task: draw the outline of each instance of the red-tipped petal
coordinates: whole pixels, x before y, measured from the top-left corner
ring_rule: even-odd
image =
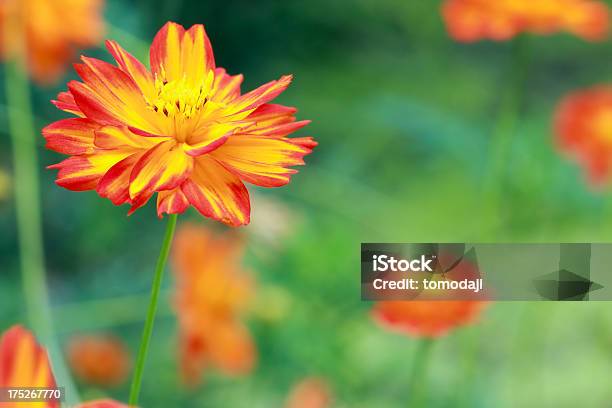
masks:
[[[50,101],[59,109],[76,115],[81,117],[85,116],[77,105],[72,94],[69,92],[60,92],[55,100]]]
[[[82,191],[95,189],[100,178],[114,165],[128,156],[132,152],[120,151],[110,151],[103,154],[76,156],[69,157],[60,163],[47,167],[51,169],[59,169],[56,182],[60,186],[73,191]]]
[[[294,116],[297,111],[297,108],[276,104],[263,104],[250,114],[247,119],[255,121],[259,123],[264,122],[279,123],[280,120],[283,123],[295,120]]]
[[[269,82],[250,92],[241,96],[234,101],[232,111],[236,112],[240,112],[258,108],[260,106],[274,99],[288,87],[292,80],[292,75],[285,75],[278,80]]]
[[[162,134],[157,121],[157,115],[150,109],[139,87],[129,75],[117,67],[98,59],[83,57],[83,64],[75,64],[76,71],[83,80],[84,84],[75,81],[69,82],[69,88],[79,108],[90,118],[103,124],[116,125],[129,125],[153,134]]]
[[[196,141],[190,141],[190,144],[183,145],[184,151],[189,155],[195,157],[208,153],[222,146],[236,129],[236,125],[230,122],[230,123],[217,125],[202,131],[202,140]],[[194,140],[199,136],[195,136]]]
[[[130,201],[129,190],[130,178],[133,168],[144,153],[140,152],[131,155],[122,160],[109,169],[106,173],[100,180],[97,186],[96,190],[101,197],[105,197],[112,201],[116,205],[121,205]]]
[[[77,155],[90,153],[93,148],[94,133],[100,126],[89,119],[81,118],[72,118],[58,121],[49,125],[41,131],[46,140],[46,148],[63,154],[72,155]]]
[[[107,49],[114,58],[121,69],[129,75],[136,83],[145,96],[155,96],[155,87],[153,75],[149,72],[143,64],[114,41],[108,40],[106,44]]]
[[[148,149],[153,147],[159,143],[167,140],[170,138],[164,137],[147,137],[137,134],[136,134],[126,127],[116,126],[105,126],[95,132],[94,145],[99,148],[104,149]]]
[[[223,222],[233,226],[247,225],[250,220],[250,201],[248,191],[238,177],[228,171],[214,159],[208,156],[197,157],[192,176],[182,184],[182,189],[191,204],[203,215]]]
[[[177,188],[173,190],[161,191],[158,193],[157,204],[157,214],[161,219],[164,213],[169,214],[179,214],[184,212],[190,205],[188,200],[181,188]]]
[[[156,35],[151,46],[150,55],[152,72],[167,81],[179,80],[184,77],[195,83],[200,83],[208,72],[215,69],[214,55],[203,25],[195,25],[186,32],[183,26],[169,21]]]
[[[128,212],[128,216],[133,214],[136,210],[142,207],[150,200],[153,195],[152,191],[151,193],[144,193],[135,198],[131,200],[131,206],[129,211]]]
[[[298,171],[287,167],[305,164],[302,158],[313,150],[308,145],[311,139],[298,139],[296,144],[293,139],[262,136],[238,135],[231,138],[222,146],[210,154],[217,159],[225,166],[230,169],[244,181],[266,187],[277,187],[287,184],[290,180],[290,176]]]
[[[192,172],[194,159],[186,154],[181,147],[173,141],[168,141],[160,143],[146,152],[134,167],[131,175],[129,191],[130,197],[134,199],[143,194],[149,194],[157,191],[173,189],[181,184]]]
[[[210,95],[211,100],[218,102],[226,102],[231,101],[240,96],[240,87],[243,81],[243,75],[240,74],[233,76],[226,73],[225,69],[221,68],[217,68],[215,71],[215,77]]]

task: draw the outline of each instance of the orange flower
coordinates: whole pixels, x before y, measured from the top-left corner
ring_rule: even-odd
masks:
[[[84,381],[93,384],[104,386],[112,386],[119,385],[125,381],[129,373],[131,365],[131,358],[125,346],[121,340],[115,337],[107,336],[82,335],[73,337],[68,344],[67,351],[68,360],[74,373]]]
[[[0,388],[39,387],[50,389],[57,387],[46,350],[38,344],[33,334],[18,324],[4,332],[0,340]],[[59,408],[61,403],[54,401],[49,402],[17,403],[0,403],[0,408]],[[100,400],[81,404],[76,408],[128,408],[128,406],[111,400]]]
[[[33,335],[21,326],[17,325],[4,332],[0,340],[0,387],[16,388],[21,387],[33,387],[56,388],[56,383],[51,368],[46,350],[39,345]],[[50,402],[24,403],[17,404],[0,402],[0,407],[10,408],[18,405],[23,408],[34,407],[56,408],[60,406],[58,401]]]
[[[331,406],[333,399],[332,393],[326,381],[320,378],[310,377],[312,378],[307,378],[295,384],[291,391],[284,408],[326,408]]]
[[[388,328],[418,337],[429,337],[433,338],[441,336],[456,328],[473,322],[487,302],[468,300],[459,301],[386,301],[376,303],[373,309],[373,315],[376,321]]]
[[[18,53],[24,53],[28,63],[28,67],[33,78],[40,83],[51,83],[58,79],[64,72],[66,65],[74,58],[75,49],[97,45],[102,37],[103,29],[102,10],[103,0],[2,0],[0,4],[0,25],[2,29],[0,35],[0,55],[4,58],[11,57]]]
[[[85,403],[81,404],[76,408],[131,408],[127,405],[113,400],[107,399],[102,400],[98,400]]]
[[[250,216],[250,199],[243,181],[265,187],[277,187],[287,184],[295,170],[289,167],[304,164],[303,159],[317,143],[311,138],[286,138],[289,134],[305,126],[309,121],[295,121],[296,109],[268,103],[287,88],[292,76],[284,76],[245,94],[241,94],[242,75],[230,76],[224,69],[216,67],[211,45],[202,25],[195,25],[187,31],[180,25],[168,22],[157,35],[151,47],[151,72],[113,41],[107,41],[107,48],[118,63],[118,67],[99,60],[85,57],[76,70],[84,82],[73,81],[68,84],[69,92],[59,93],[55,106],[80,117],[56,122],[43,130],[49,149],[72,156],[51,168],[59,169],[57,184],[71,190],[94,190],[117,205],[127,203],[131,205],[130,213],[143,205],[157,192],[158,215],[181,213],[191,205],[204,215],[235,226],[248,224]]]
[[[256,356],[255,346],[247,329],[240,319],[253,291],[253,282],[243,271],[239,264],[243,249],[242,244],[237,238],[229,235],[215,236],[204,228],[186,224],[178,231],[172,254],[176,283],[175,302],[179,323],[179,336],[182,372],[184,380],[190,384],[195,384],[206,366],[216,366],[227,374],[238,375],[250,372],[255,364]]]
[[[469,0],[446,0],[442,7],[442,13],[449,33],[456,41],[469,42],[485,39],[489,39],[497,41],[505,41],[523,32],[529,32],[539,34],[549,34],[562,31],[568,32],[587,40],[602,40],[607,36],[609,25],[609,14],[607,5],[601,1],[589,0]]]
[[[571,93],[562,100],[556,110],[554,122],[554,128],[558,146],[560,150],[574,158],[585,170],[590,181],[595,185],[601,185],[610,179],[612,172],[612,86],[600,85],[592,88]]]

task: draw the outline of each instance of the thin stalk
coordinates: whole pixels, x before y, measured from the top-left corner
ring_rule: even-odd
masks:
[[[505,175],[507,170],[512,139],[515,134],[523,99],[528,66],[528,50],[527,37],[521,36],[513,40],[511,62],[508,73],[505,78],[507,86],[503,92],[502,99],[491,141],[489,164],[485,174],[483,193],[483,204],[488,203],[495,213],[494,217],[499,215],[501,196],[505,182]]]
[[[142,378],[150,341],[152,335],[159,295],[165,267],[168,257],[177,221],[177,215],[172,213],[169,217],[163,242],[158,258],[151,290],[150,299],[138,354],[129,396],[129,406],[137,406],[141,386]]]
[[[49,299],[46,287],[39,193],[38,162],[34,129],[31,111],[30,91],[26,74],[17,62],[11,61],[6,64],[5,77],[6,98],[9,106],[8,115],[9,132],[11,137],[15,183],[14,188],[17,227],[20,256],[20,266],[22,273],[22,282],[28,320],[37,334],[46,337],[51,333],[50,320],[50,314],[48,309]]]
[[[426,395],[427,374],[432,347],[434,343],[433,339],[426,338],[420,340],[416,348],[409,381],[408,392],[408,403],[407,407],[411,408],[421,406],[425,393]]]
[[[29,82],[23,55],[19,55],[5,64],[5,84],[8,130],[11,138],[14,170],[14,190],[20,265],[22,284],[27,320],[39,339],[48,349],[58,384],[64,387],[66,392],[66,403],[71,404],[79,403],[79,398],[64,362],[63,357],[54,335],[46,278],[39,189],[39,167],[36,140],[35,120],[32,111]]]
[[[477,381],[478,365],[478,357],[480,338],[480,333],[474,330],[474,331],[466,333],[466,336],[463,341],[462,348],[463,362],[461,370],[458,370],[460,377],[457,382],[458,386],[456,392],[455,399],[458,407],[468,408],[474,405],[472,400],[474,387]]]

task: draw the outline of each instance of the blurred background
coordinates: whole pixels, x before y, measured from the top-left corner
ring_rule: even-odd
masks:
[[[294,384],[309,376],[323,379],[333,397],[332,407],[406,407],[406,388],[417,340],[382,329],[370,318],[371,303],[360,301],[359,252],[360,242],[606,242],[612,240],[612,197],[608,191],[591,188],[577,165],[561,156],[554,145],[551,122],[556,104],[568,91],[612,80],[612,45],[609,41],[590,43],[567,34],[523,37],[525,79],[520,86],[521,104],[500,177],[492,181],[499,195],[497,201],[483,198],[491,157],[491,136],[499,128],[498,113],[508,88],[515,44],[484,42],[466,45],[453,42],[445,31],[438,1],[296,1],[106,0],[107,35],[146,62],[147,48],[157,30],[169,19],[187,26],[203,22],[211,39],[218,65],[245,76],[244,91],[290,72],[296,76],[293,85],[276,100],[299,109],[298,118],[314,121],[300,135],[313,135],[320,144],[286,188],[265,190],[252,187],[253,224],[236,232],[247,242],[242,262],[257,284],[245,317],[260,357],[248,375],[228,376],[210,368],[198,386],[186,387],[179,378],[177,322],[172,303],[174,276],[167,273],[141,395],[142,407],[282,407]],[[612,369],[612,309],[608,303],[514,303],[493,303],[475,323],[436,341],[428,374],[422,378],[428,407],[542,407],[607,406],[612,396],[609,375]],[[90,192],[75,194],[54,185],[55,172],[42,169],[62,158],[44,149],[41,135],[40,144],[45,250],[54,324],[63,348],[74,335],[108,333],[122,339],[132,357],[137,353],[153,270],[165,223],[159,220],[151,203],[133,215]],[[24,320],[11,177],[10,138],[0,136],[0,329]],[[48,102],[76,75],[72,72],[58,85],[33,89],[37,128],[66,116]],[[129,380],[110,388],[78,382],[84,400],[104,396],[127,400]],[[226,229],[190,210],[178,219],[218,230]],[[110,56],[100,47],[82,53],[111,61]],[[5,123],[6,109],[0,109],[0,120]]]

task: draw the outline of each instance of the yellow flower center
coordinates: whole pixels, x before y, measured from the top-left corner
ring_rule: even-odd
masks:
[[[154,91],[145,97],[148,107],[160,115],[168,136],[172,135],[180,143],[187,142],[192,136],[194,131],[199,127],[201,128],[214,112],[224,105],[211,101],[213,89],[214,73],[211,69],[207,75],[185,75],[179,78],[169,78],[163,71],[155,77]]]
[[[156,95],[148,101],[150,108],[170,118],[183,119],[189,119],[195,115],[206,105],[214,76],[211,70],[208,75],[197,83],[194,82],[185,76],[179,79],[168,80],[164,78],[156,77],[155,82]]]

